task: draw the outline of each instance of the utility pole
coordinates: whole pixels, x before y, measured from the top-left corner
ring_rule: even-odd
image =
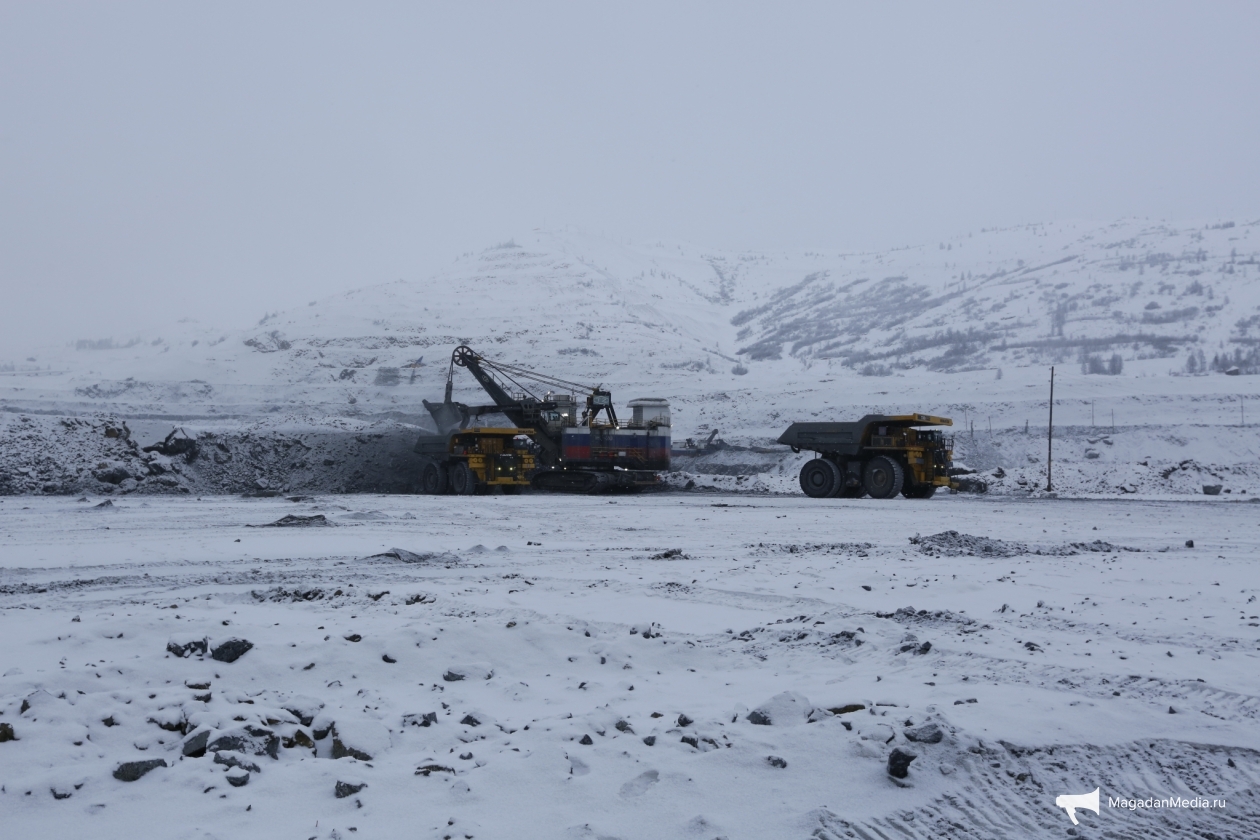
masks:
[[[1053,491],[1052,480],[1052,459],[1053,437],[1053,402],[1054,380],[1054,366],[1051,367],[1050,388],[1049,413],[1048,439],[1047,480],[1046,491],[1049,492]]]

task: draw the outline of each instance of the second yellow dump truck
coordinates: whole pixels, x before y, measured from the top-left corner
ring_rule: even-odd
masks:
[[[952,465],[953,437],[932,426],[952,426],[952,419],[918,413],[903,415],[868,415],[855,422],[813,422],[793,423],[777,440],[794,451],[811,450],[818,454],[801,468],[800,478],[801,489],[811,497],[859,498],[866,495],[880,499],[891,499],[900,494],[908,498],[927,499],[940,487],[954,487],[949,474]]]

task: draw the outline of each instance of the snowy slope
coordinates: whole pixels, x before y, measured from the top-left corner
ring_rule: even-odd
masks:
[[[1260,291],[1254,221],[1170,224],[1128,221],[1106,225],[1052,224],[976,232],[929,245],[871,254],[725,254],[681,245],[631,245],[573,232],[535,232],[461,258],[438,277],[378,285],[269,314],[250,330],[226,334],[186,322],[144,336],[97,336],[0,365],[0,409],[56,414],[107,414],[149,423],[142,444],[180,423],[213,429],[275,415],[306,417],[313,425],[338,417],[426,424],[421,398],[440,399],[450,351],[461,342],[493,357],[612,390],[619,404],[639,396],[665,396],[675,405],[675,438],[695,437],[717,427],[728,441],[765,447],[794,419],[850,418],[868,412],[930,411],[951,416],[967,431],[959,455],[985,467],[1026,468],[1045,425],[1047,366],[1057,365],[1056,422],[1081,442],[1062,451],[1067,477],[1078,463],[1081,487],[1135,483],[1084,457],[1100,430],[1139,430],[1126,449],[1164,466],[1191,458],[1225,468],[1252,462],[1260,455],[1260,439],[1243,424],[1246,399],[1260,397],[1260,379],[1221,374],[1230,365],[1254,371],[1260,338]],[[1016,459],[979,458],[986,437],[1027,428],[1029,439]],[[467,374],[456,371],[456,398],[477,404],[486,398]],[[1200,454],[1191,440],[1231,440]]]

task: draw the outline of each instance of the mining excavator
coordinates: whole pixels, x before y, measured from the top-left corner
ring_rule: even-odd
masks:
[[[793,451],[813,450],[818,456],[802,465],[799,485],[807,495],[817,498],[834,497],[891,499],[899,494],[909,498],[930,499],[938,487],[958,487],[951,477],[953,438],[940,430],[925,427],[952,425],[952,419],[918,413],[906,415],[868,415],[855,422],[795,422],[778,438],[778,443],[790,446]]]
[[[632,419],[624,423],[617,418],[610,392],[600,386],[590,386],[539,373],[522,366],[490,360],[463,344],[453,350],[442,403],[423,402],[438,428],[436,435],[421,435],[414,448],[422,457],[421,484],[426,493],[485,493],[497,486],[510,493],[527,485],[540,490],[579,492],[652,487],[659,483],[658,472],[670,468],[670,421],[668,401],[659,398],[631,400]],[[468,370],[494,402],[472,406],[452,400],[455,368]],[[481,416],[494,414],[506,416],[512,427],[483,427],[476,424]]]

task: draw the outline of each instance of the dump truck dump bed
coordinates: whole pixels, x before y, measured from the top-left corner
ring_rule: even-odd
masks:
[[[864,445],[869,445],[868,436],[881,426],[894,427],[952,426],[952,419],[924,414],[904,415],[868,415],[857,421],[849,422],[794,422],[778,439],[778,443],[789,446],[797,450],[809,450],[856,456]]]

